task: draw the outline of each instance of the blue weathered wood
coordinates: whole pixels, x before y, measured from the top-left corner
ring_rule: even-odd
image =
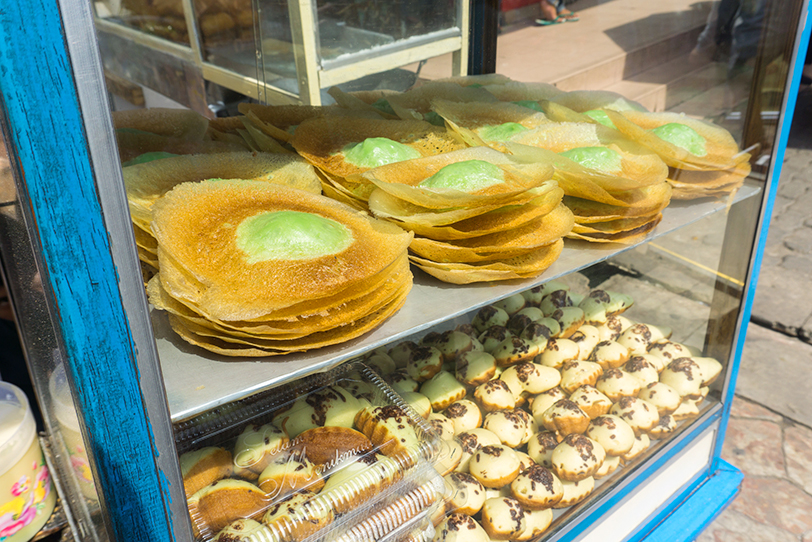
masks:
[[[94,475],[101,488],[112,536],[120,542],[173,540],[166,502],[166,480],[159,474],[154,460],[157,455],[139,387],[133,343],[117,285],[117,278],[100,207],[70,63],[64,40],[58,6],[55,0],[13,0],[0,3],[0,103],[9,128],[7,144],[23,180],[21,198],[27,205],[27,218],[37,220],[32,232],[38,238],[44,285],[53,291],[53,313],[63,344],[95,466]]]

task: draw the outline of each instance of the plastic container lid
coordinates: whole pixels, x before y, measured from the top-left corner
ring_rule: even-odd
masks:
[[[67,378],[64,364],[60,362],[57,365],[49,380],[49,389],[54,405],[54,411],[58,422],[66,428],[76,432],[80,431],[79,421],[71,393]]]
[[[36,433],[36,425],[27,399],[22,390],[9,383],[0,382],[0,476],[17,464],[28,450]]]

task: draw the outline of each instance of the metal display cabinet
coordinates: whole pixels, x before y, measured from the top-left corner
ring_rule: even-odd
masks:
[[[295,103],[318,105],[331,100],[325,92],[334,85],[346,90],[372,90],[378,88],[407,88],[415,82],[415,73],[398,68],[452,52],[454,75],[465,75],[468,69],[469,3],[462,1],[442,2],[374,1],[368,2],[336,1],[223,0],[169,0],[161,2],[106,0],[95,4],[95,21],[104,67],[107,72],[161,93],[190,108],[208,115],[206,82],[211,82],[264,103],[282,104]]]
[[[151,312],[145,299],[103,78],[102,58],[93,32],[94,16],[87,2],[66,0],[56,3],[28,0],[5,5],[0,21],[0,87],[4,137],[10,166],[0,171],[0,249],[25,349],[44,415],[54,476],[68,509],[74,532],[80,540],[193,540],[174,439],[196,415],[223,416],[229,404],[398,341],[465,321],[481,306],[559,277],[582,285],[624,288],[637,299],[635,318],[673,327],[678,338],[723,362],[724,371],[694,420],[682,424],[673,436],[656,444],[641,458],[606,480],[586,501],[559,515],[542,540],[690,540],[733,499],[743,475],[720,457],[753,296],[804,59],[810,35],[807,2],[785,2],[801,22],[782,36],[772,53],[785,55],[787,71],[780,84],[780,112],[766,116],[760,99],[749,99],[744,117],[761,125],[761,147],[753,147],[755,170],[731,201],[708,199],[671,203],[658,227],[641,244],[597,246],[568,241],[559,260],[540,277],[517,282],[460,287],[444,284],[419,273],[405,306],[379,328],[346,344],[262,363],[222,360],[183,345],[168,331],[163,315]],[[751,94],[759,92],[769,70],[754,67]],[[756,66],[767,66],[764,42]],[[741,128],[739,142],[755,131]],[[96,484],[87,486],[88,468]]]

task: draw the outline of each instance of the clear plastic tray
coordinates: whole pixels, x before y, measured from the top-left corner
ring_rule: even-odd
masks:
[[[443,500],[431,486],[438,484],[434,465],[443,444],[427,423],[366,365],[352,362],[341,367],[247,399],[191,420],[175,430],[193,530],[198,540],[214,540],[223,529],[252,534],[247,539],[272,541],[361,540],[381,539],[388,532],[420,517],[434,502]]]

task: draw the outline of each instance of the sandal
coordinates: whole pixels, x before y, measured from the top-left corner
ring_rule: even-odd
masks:
[[[535,19],[535,23],[540,26],[549,26],[559,24],[564,22],[564,18],[559,15],[555,19],[551,20],[543,19]]]
[[[563,23],[564,22],[574,22],[579,21],[579,16],[575,13],[571,11],[566,12],[568,13],[559,13],[557,19],[561,19]]]

